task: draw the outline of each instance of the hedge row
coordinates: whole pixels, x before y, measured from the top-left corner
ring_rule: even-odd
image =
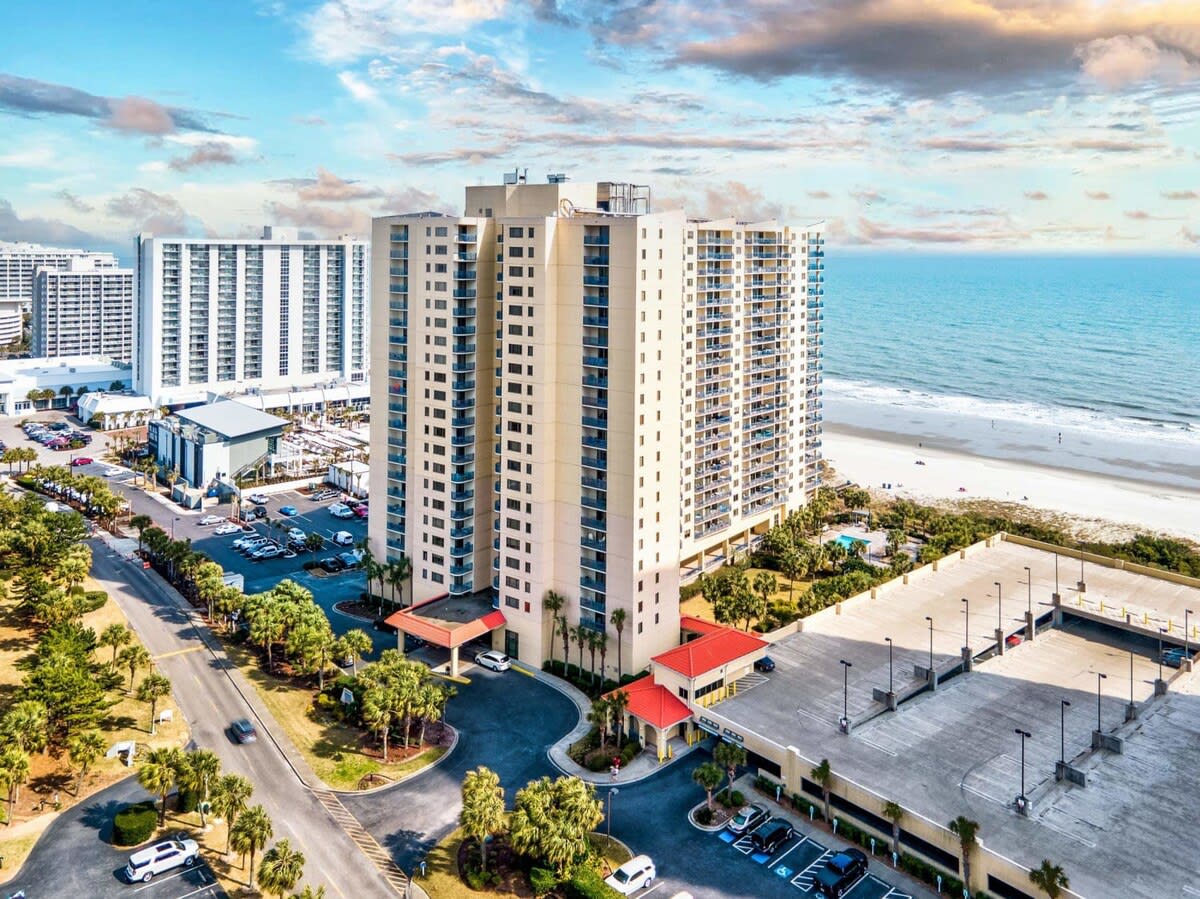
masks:
[[[149,839],[157,826],[157,812],[153,801],[147,801],[127,806],[116,813],[113,822],[113,843],[119,846],[132,846],[140,844]]]

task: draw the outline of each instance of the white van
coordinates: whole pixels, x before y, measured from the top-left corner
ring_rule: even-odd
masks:
[[[199,843],[190,839],[163,841],[132,854],[125,870],[126,877],[131,882],[150,882],[154,876],[181,866],[192,867],[198,860]]]
[[[332,504],[328,508],[329,512],[335,517],[341,519],[346,519],[354,517],[354,513],[348,506],[341,502]]]

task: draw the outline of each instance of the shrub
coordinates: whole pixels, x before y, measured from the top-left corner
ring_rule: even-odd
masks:
[[[718,802],[727,808],[740,808],[745,805],[745,796],[739,790],[734,790],[731,797],[727,788],[718,794],[716,798]]]
[[[714,811],[706,806],[705,806],[696,811],[694,816],[696,823],[706,827],[711,824],[715,815]]]
[[[199,793],[187,790],[180,790],[177,795],[177,808],[179,812],[184,813],[192,812],[196,810],[199,800]]]
[[[772,795],[774,794],[777,784],[777,782],[761,774],[754,779],[754,787],[761,792]]]
[[[619,899],[620,894],[605,884],[596,871],[590,867],[580,866],[573,873],[570,879],[563,884],[563,894],[566,899]]]
[[[811,808],[812,820],[817,821],[823,820],[823,816],[822,807],[819,801],[811,799],[799,793],[793,793],[791,796],[791,802],[798,812],[802,814],[809,814]]]
[[[533,867],[530,872],[529,878],[531,887],[535,896],[542,896],[548,893],[556,887],[558,882],[555,872],[539,867]]]
[[[153,801],[146,801],[125,807],[116,813],[113,820],[113,844],[120,846],[133,846],[145,842],[154,832],[157,821],[157,813]]]
[[[81,612],[86,613],[98,610],[106,603],[108,596],[107,592],[102,590],[95,590],[83,592],[83,601],[81,605]]]

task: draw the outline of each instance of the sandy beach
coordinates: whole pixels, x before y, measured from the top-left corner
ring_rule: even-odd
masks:
[[[1200,542],[1200,491],[1014,461],[986,458],[943,448],[918,447],[916,439],[827,424],[824,433],[824,455],[841,479],[851,479],[872,490],[920,501],[986,500],[1010,503],[1045,512],[1087,536],[1099,539],[1122,539],[1137,530],[1179,536]]]

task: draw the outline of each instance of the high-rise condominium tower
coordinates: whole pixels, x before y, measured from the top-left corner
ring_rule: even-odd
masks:
[[[487,592],[506,618],[504,647],[534,665],[549,657],[552,621],[542,602],[550,590],[564,598],[567,624],[605,633],[609,676],[617,664],[615,610],[622,610],[620,666],[633,672],[679,640],[679,584],[752,543],[816,489],[820,438],[822,236],[820,226],[796,228],[773,221],[689,220],[682,211],[650,212],[648,188],[616,183],[572,183],[557,175],[544,185],[507,175],[505,185],[467,187],[465,216],[416,213],[375,219],[372,242],[375,371],[372,378],[372,542],[379,557],[411,557],[414,598]]]
[[[73,260],[84,260],[98,268],[103,267],[116,268],[117,259],[112,253],[96,253],[79,249],[56,248],[21,242],[0,242],[0,345],[21,337],[22,312],[31,309],[37,269],[65,269],[70,267]]]
[[[127,363],[132,359],[133,313],[133,274],[131,269],[99,266],[90,257],[73,257],[65,269],[40,267],[35,276],[32,316],[32,352],[35,357],[52,357],[86,355],[105,356]]]
[[[137,241],[136,352],[134,362],[134,388],[161,405],[205,399],[207,393],[299,388],[364,380],[368,368],[367,243],[347,236],[336,240],[300,240],[294,230],[266,228],[261,239],[200,239],[140,234]]]

